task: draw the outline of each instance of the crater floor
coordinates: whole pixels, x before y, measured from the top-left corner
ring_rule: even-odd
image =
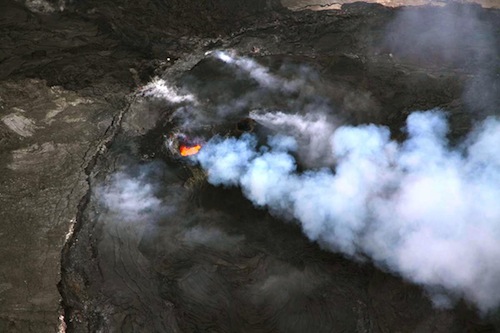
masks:
[[[435,309],[424,290],[368,263],[354,262],[311,243],[296,224],[284,222],[247,201],[238,190],[210,186],[192,165],[169,155],[164,145],[166,135],[182,124],[183,111],[204,136],[233,127],[253,109],[290,109],[317,103],[345,124],[377,123],[391,127],[397,140],[405,136],[400,130],[409,112],[440,107],[450,112],[451,140],[462,138],[477,120],[498,112],[498,73],[483,69],[498,68],[500,17],[498,10],[469,7],[452,15],[475,14],[493,31],[486,44],[467,34],[447,45],[446,52],[426,52],[430,47],[406,30],[403,44],[390,44],[387,35],[397,38],[389,28],[400,17],[401,9],[359,3],[328,11],[289,11],[276,1],[215,1],[189,4],[182,1],[140,1],[117,6],[113,0],[66,3],[63,11],[40,12],[11,0],[0,3],[0,218],[0,332],[94,332],[98,331],[153,332],[491,332],[500,331],[500,320],[496,312],[481,318],[473,307],[461,300],[450,309]],[[277,77],[300,78],[306,67],[310,82],[294,97],[259,86],[254,79],[239,76],[209,55],[218,50],[230,50],[255,61]],[[165,89],[160,99],[144,95],[144,88],[156,75],[175,88],[177,100]],[[203,113],[187,108],[186,95],[194,92]],[[308,4],[282,0],[283,6],[295,9]],[[422,8],[411,8],[409,13],[421,13]],[[232,110],[228,115],[222,105]]]

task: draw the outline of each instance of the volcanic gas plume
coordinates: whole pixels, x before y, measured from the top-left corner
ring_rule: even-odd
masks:
[[[256,135],[247,133],[239,137],[214,137],[201,147],[197,146],[181,148],[181,155],[191,155],[208,174],[208,180],[212,185],[238,186],[257,207],[267,209],[276,216],[299,223],[308,238],[319,243],[323,248],[344,254],[357,260],[369,259],[376,264],[426,288],[437,306],[446,306],[463,297],[484,312],[495,309],[500,303],[500,207],[497,202],[500,195],[500,121],[492,116],[486,118],[459,144],[450,145],[447,140],[448,126],[445,110],[436,109],[409,114],[405,128],[407,138],[403,142],[393,141],[389,128],[370,124],[358,126],[340,125],[335,119],[320,112],[280,111],[258,110],[246,115],[274,133],[263,146]],[[248,76],[261,87],[287,95],[302,89],[306,83],[299,78],[283,79],[252,59],[225,52],[216,52],[212,55],[239,73]],[[184,120],[198,115],[194,102],[192,108],[182,108]],[[187,102],[197,100],[190,93]],[[159,89],[163,91],[176,91],[171,89]]]
[[[485,312],[500,305],[500,207],[497,203],[500,193],[500,121],[493,117],[486,118],[461,144],[451,146],[447,141],[448,125],[445,111],[436,109],[423,112],[415,112],[408,116],[405,129],[408,138],[402,142],[393,141],[388,127],[374,125],[342,126],[332,118],[320,114],[264,110],[252,112],[247,116],[274,133],[263,146],[255,134],[244,134],[239,137],[214,137],[201,147],[197,145],[182,147],[180,152],[198,162],[208,175],[208,180],[212,185],[238,186],[257,207],[266,208],[274,215],[300,223],[305,234],[326,249],[342,253],[357,260],[370,259],[378,266],[396,273],[413,282],[422,285],[430,292],[435,304],[444,306],[464,297]],[[287,93],[299,89],[304,83],[300,79],[286,80],[251,59],[217,51],[214,56],[241,73],[246,73],[262,87]]]
[[[451,149],[446,144],[447,123],[443,112],[434,110],[426,112],[416,112],[409,116],[406,127],[408,138],[404,143],[391,142],[389,130],[385,127],[370,125],[356,127],[346,126],[339,127],[325,144],[316,148],[336,161],[331,167],[298,173],[295,160],[290,153],[297,149],[296,140],[289,136],[276,136],[269,138],[267,147],[258,147],[255,136],[247,135],[240,138],[213,138],[196,157],[208,174],[209,182],[215,185],[240,186],[245,195],[258,207],[267,207],[274,213],[298,221],[306,235],[326,248],[359,258],[368,256],[378,265],[398,273],[410,280],[434,290],[441,290],[449,296],[462,296],[473,302],[482,310],[490,309],[500,304],[500,206],[496,203],[500,195],[500,121],[488,118],[461,146]],[[442,302],[442,295],[435,294],[434,300]]]

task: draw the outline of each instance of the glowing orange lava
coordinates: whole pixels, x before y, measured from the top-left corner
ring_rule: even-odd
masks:
[[[180,154],[183,156],[189,156],[197,154],[201,148],[201,145],[190,146],[186,146],[182,145],[179,148]]]

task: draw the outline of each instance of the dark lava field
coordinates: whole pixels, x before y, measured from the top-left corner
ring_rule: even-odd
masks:
[[[434,6],[385,7],[381,4],[359,2],[340,4],[333,9],[292,11],[278,0],[217,0],[195,1],[163,0],[1,0],[0,13],[0,332],[316,332],[419,332],[500,332],[500,9],[450,1]]]

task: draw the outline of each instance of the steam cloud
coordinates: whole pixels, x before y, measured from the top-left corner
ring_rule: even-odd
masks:
[[[323,144],[316,145],[316,152],[329,156],[336,163],[327,168],[298,172],[293,154],[299,147],[295,138],[281,133],[269,138],[267,147],[258,147],[256,136],[247,134],[239,138],[215,138],[209,141],[195,158],[208,173],[209,182],[215,185],[240,186],[245,195],[258,207],[266,207],[275,214],[299,221],[306,235],[326,248],[357,258],[369,257],[379,266],[398,273],[407,279],[433,290],[445,291],[446,295],[434,293],[433,299],[437,303],[456,297],[463,297],[474,303],[483,311],[491,310],[500,304],[500,194],[500,121],[490,117],[458,147],[450,149],[446,139],[448,127],[444,114],[438,110],[415,112],[408,117],[406,127],[408,138],[403,144],[392,141],[387,127],[368,125],[355,127],[343,126],[337,128]],[[288,121],[286,114],[276,113],[259,117],[273,118],[275,123]]]

